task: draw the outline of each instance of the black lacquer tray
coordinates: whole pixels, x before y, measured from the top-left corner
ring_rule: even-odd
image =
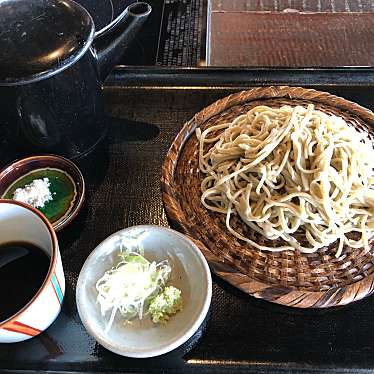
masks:
[[[171,143],[183,124],[197,112],[218,99],[240,90],[263,85],[285,85],[309,87],[336,94],[374,110],[374,69],[366,68],[323,69],[209,68],[197,68],[204,55],[204,28],[200,29],[197,22],[181,34],[172,32],[175,15],[204,19],[207,0],[150,0],[153,10],[146,27],[122,57],[121,63],[107,80],[105,90],[108,111],[112,117],[108,118],[109,132],[107,138],[93,153],[77,162],[86,180],[87,198],[84,206],[75,221],[58,234],[66,279],[66,296],[62,311],[55,323],[42,335],[26,342],[12,345],[0,344],[0,372],[103,373],[123,372],[134,373],[244,373],[331,372],[364,373],[374,371],[374,296],[345,307],[326,310],[297,310],[268,303],[246,295],[214,276],[213,297],[209,315],[195,336],[182,347],[161,357],[138,360],[118,356],[101,347],[85,331],[78,316],[75,301],[75,286],[80,269],[90,252],[107,236],[124,227],[140,224],[169,225],[162,204],[160,179],[163,160]],[[0,143],[0,168],[19,156]],[[178,63],[184,51],[176,44],[179,39],[184,47],[191,42],[192,50]],[[244,4],[271,3],[240,1]],[[173,40],[174,48],[165,48]],[[361,2],[366,6],[370,1],[366,0]],[[199,31],[201,38],[194,38]]]
[[[168,225],[162,204],[160,182],[162,164],[169,146],[184,122],[196,112],[219,98],[240,89],[233,87],[172,87],[162,88],[149,85],[143,88],[126,87],[120,83],[113,84],[105,90],[109,110],[114,118],[108,119],[110,130],[105,142],[89,156],[77,162],[87,182],[87,200],[77,219],[58,234],[66,277],[67,292],[62,312],[54,324],[43,334],[26,342],[12,345],[0,345],[0,372],[93,372],[97,373],[116,372],[210,373],[217,372],[322,372],[327,371],[364,372],[374,369],[374,298],[370,297],[346,307],[327,310],[297,310],[268,303],[248,296],[215,277],[210,314],[201,329],[184,347],[158,358],[137,360],[117,356],[97,344],[85,331],[80,321],[75,304],[75,286],[80,269],[89,253],[107,236],[123,227],[139,224]],[[318,85],[318,89],[339,95],[374,109],[373,84],[361,85]],[[12,155],[8,153],[0,159],[4,165]]]

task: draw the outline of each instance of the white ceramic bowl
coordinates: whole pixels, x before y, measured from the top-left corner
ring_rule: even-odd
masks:
[[[186,342],[197,330],[206,316],[211,302],[212,284],[209,267],[204,257],[194,243],[183,235],[173,230],[159,226],[146,225],[131,227],[117,232],[106,239],[90,254],[85,263],[78,278],[76,300],[79,314],[82,321],[89,334],[95,338],[100,344],[111,351],[124,356],[140,358],[157,356],[169,352]],[[168,258],[173,268],[170,284],[181,289],[184,305],[183,310],[172,316],[166,325],[155,325],[147,318],[124,325],[118,312],[109,333],[105,333],[105,327],[109,317],[109,313],[103,318],[96,300],[97,294],[95,284],[105,271],[118,263],[118,243],[124,235],[132,235],[143,231],[147,234],[140,239],[144,249],[145,257],[150,260],[160,261]]]

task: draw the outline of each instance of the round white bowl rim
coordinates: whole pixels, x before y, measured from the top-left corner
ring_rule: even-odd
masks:
[[[211,303],[212,293],[212,279],[208,263],[204,256],[195,243],[191,239],[177,231],[167,227],[148,224],[150,225],[135,225],[120,230],[107,237],[97,245],[84,262],[78,278],[76,290],[76,302],[79,315],[84,326],[89,334],[93,337],[104,347],[113,352],[123,356],[135,358],[145,358],[158,356],[169,352],[177,348],[190,339],[202,324],[208,312]],[[207,284],[207,292],[205,296],[203,305],[197,319],[193,323],[185,334],[174,340],[170,343],[159,348],[141,351],[137,350],[132,350],[127,347],[124,349],[118,349],[112,346],[95,333],[91,327],[87,322],[87,315],[84,309],[81,308],[80,297],[82,287],[79,284],[83,281],[81,276],[87,269],[87,265],[90,259],[95,256],[99,248],[103,246],[107,242],[114,237],[122,233],[131,231],[136,229],[141,229],[145,230],[149,229],[162,231],[170,233],[188,242],[195,252],[204,270],[204,273]]]

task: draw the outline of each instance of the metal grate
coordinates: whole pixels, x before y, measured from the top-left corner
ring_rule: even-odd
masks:
[[[294,9],[300,11],[323,12],[374,12],[374,0],[210,0],[210,6],[212,11],[283,11],[287,9]]]
[[[162,15],[160,35],[157,54],[157,65],[166,66],[190,67],[199,65],[202,57],[205,58],[205,38],[206,22],[207,0],[165,0]]]
[[[156,59],[156,65],[160,66],[187,67],[194,67],[205,64],[207,9],[211,12],[227,11],[280,12],[294,10],[305,12],[356,12],[363,13],[374,12],[374,0],[165,0],[163,5]]]
[[[374,18],[372,14],[364,13],[327,13],[315,12],[311,13],[230,11],[217,11],[211,13],[210,19],[208,66],[277,67],[374,67]]]

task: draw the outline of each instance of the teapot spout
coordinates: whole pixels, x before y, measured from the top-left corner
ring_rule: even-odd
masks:
[[[109,30],[104,33],[95,36],[95,39],[93,44],[96,52],[101,80],[104,81],[123,54],[126,48],[134,38],[146,20],[152,9],[149,4],[142,2],[138,2],[128,6],[124,12],[122,18]]]

